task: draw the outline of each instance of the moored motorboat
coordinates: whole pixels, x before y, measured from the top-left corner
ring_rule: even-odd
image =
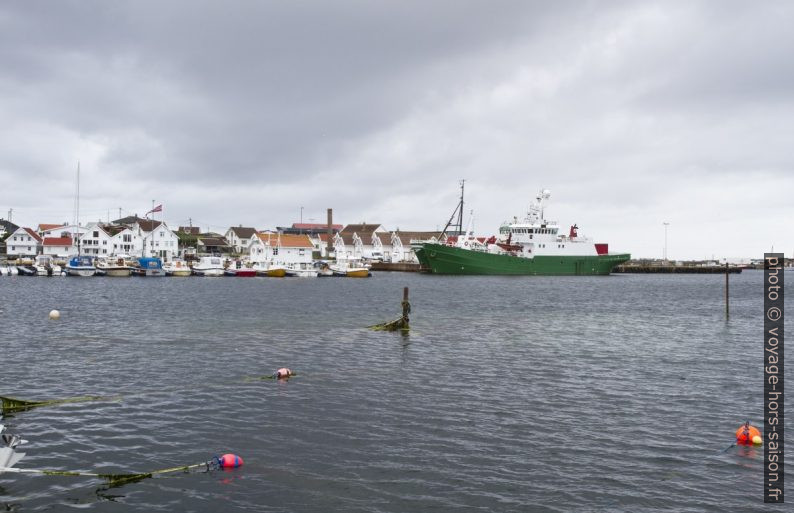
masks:
[[[167,275],[163,267],[162,260],[157,257],[144,257],[142,258],[138,258],[138,267],[133,268],[133,274],[137,276],[154,277],[163,277]]]
[[[33,266],[38,276],[60,276],[64,274],[61,266],[57,264],[51,256],[47,255],[38,255]]]
[[[319,261],[314,263],[316,268],[317,268],[319,277],[333,277],[334,273],[330,266],[328,262],[324,261]]]
[[[257,270],[252,267],[248,266],[243,262],[238,260],[238,261],[232,263],[225,271],[225,276],[240,277],[255,277],[257,274]]]
[[[267,261],[262,262],[257,262],[253,264],[253,268],[257,275],[261,276],[274,277],[285,277],[287,269],[284,266]]]
[[[286,276],[305,278],[313,278],[318,276],[318,270],[314,267],[312,263],[301,262],[297,262],[288,265],[286,269]]]
[[[90,277],[96,275],[96,268],[94,264],[94,258],[86,255],[79,255],[70,259],[66,267],[67,274],[70,276],[85,277]]]
[[[17,271],[20,276],[36,276],[37,274],[36,269],[31,265],[17,265],[16,268]]]
[[[109,277],[128,277],[131,275],[133,268],[127,265],[124,258],[121,257],[110,260],[104,258],[97,258],[96,263],[97,273]]]
[[[18,275],[18,270],[15,266],[3,265],[5,266],[0,266],[0,275],[7,276],[14,276]]]
[[[332,271],[334,276],[345,277],[352,277],[356,278],[367,277],[371,275],[369,268],[355,261],[341,260],[328,265],[331,271]]]
[[[210,256],[206,257],[201,257],[198,263],[194,264],[192,268],[194,274],[207,277],[214,277],[223,276],[225,270],[222,258],[214,256]]]
[[[192,273],[192,271],[187,263],[183,260],[177,258],[163,264],[163,268],[167,276],[182,277],[190,276]]]

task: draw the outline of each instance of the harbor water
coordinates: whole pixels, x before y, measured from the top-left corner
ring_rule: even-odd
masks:
[[[29,440],[18,467],[109,473],[141,472],[201,462],[230,451],[244,458],[244,466],[235,470],[168,474],[112,488],[96,478],[0,474],[0,508],[9,511],[277,511],[281,512],[642,511],[763,511],[763,449],[730,447],[736,428],[746,420],[762,427],[762,270],[731,275],[731,317],[725,321],[723,275],[620,275],[589,277],[452,277],[380,272],[370,279],[164,278],[0,278],[0,322],[3,332],[0,395],[31,400],[108,395],[111,400],[41,407],[4,416],[6,429]],[[411,334],[372,332],[365,327],[398,317],[404,285],[410,287]],[[288,381],[250,379],[286,366],[299,374]],[[51,309],[60,309],[60,320],[47,319]]]

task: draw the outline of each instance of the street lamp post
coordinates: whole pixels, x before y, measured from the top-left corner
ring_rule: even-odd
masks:
[[[665,262],[668,260],[667,251],[667,237],[668,227],[670,223],[665,221],[663,223],[665,230],[665,236],[664,253],[663,258]]]

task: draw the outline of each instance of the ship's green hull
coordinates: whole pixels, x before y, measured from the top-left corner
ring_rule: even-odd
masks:
[[[536,256],[532,259],[506,255],[493,254],[426,242],[422,247],[416,250],[416,254],[422,267],[432,273],[460,275],[608,275],[618,265],[631,259],[629,254],[608,254],[593,256]]]

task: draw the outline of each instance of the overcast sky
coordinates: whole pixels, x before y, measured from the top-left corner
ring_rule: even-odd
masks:
[[[466,179],[466,211],[474,210],[476,233],[492,235],[504,219],[523,214],[541,187],[553,191],[546,215],[566,227],[577,222],[581,233],[637,257],[662,257],[666,222],[670,258],[757,257],[772,249],[794,255],[794,2],[703,2],[355,1],[314,2],[188,1],[17,1],[0,2],[0,217],[28,226],[73,220],[76,166],[81,161],[81,222],[147,212],[155,199],[169,225],[195,224],[218,232],[237,224],[264,229],[300,221],[323,222],[330,206],[338,223],[382,223],[386,229],[421,230],[443,227],[456,205],[460,179]]]

